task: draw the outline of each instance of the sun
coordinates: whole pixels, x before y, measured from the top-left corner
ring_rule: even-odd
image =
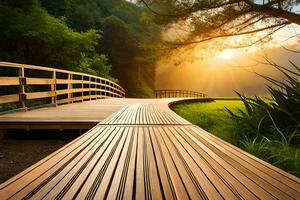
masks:
[[[226,49],[222,51],[217,54],[217,57],[224,60],[232,60],[230,59],[234,58],[235,53],[234,52],[234,51],[230,49]]]

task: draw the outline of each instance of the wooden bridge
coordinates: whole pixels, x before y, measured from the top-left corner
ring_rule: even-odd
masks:
[[[224,141],[183,119],[169,109],[169,104],[186,98],[138,99],[110,98],[53,107],[30,111],[6,114],[1,117],[0,121],[20,115],[26,113],[42,112],[65,110],[72,114],[72,106],[81,106],[79,113],[99,107],[93,115],[99,114],[108,107],[110,111],[104,116],[97,118],[100,122],[86,133],[9,180],[0,185],[0,199],[231,199],[300,199],[300,180],[296,177],[281,170],[255,157]],[[70,120],[76,119],[71,115]],[[108,113],[114,113],[107,117]]]
[[[166,89],[163,89],[159,90],[155,90],[156,99],[157,98],[180,98],[184,97],[191,98],[208,98],[208,95],[195,91],[184,90]]]

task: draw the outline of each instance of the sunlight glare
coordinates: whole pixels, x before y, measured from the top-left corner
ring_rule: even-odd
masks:
[[[222,51],[217,54],[217,57],[224,60],[231,60],[234,56],[234,51],[230,49],[226,49]]]

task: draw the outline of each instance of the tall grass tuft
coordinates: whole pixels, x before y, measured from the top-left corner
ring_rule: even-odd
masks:
[[[271,97],[267,100],[257,96],[253,97],[247,97],[237,92],[240,98],[244,102],[245,109],[239,109],[238,112],[232,112],[231,110],[227,109],[231,116],[237,124],[243,134],[252,139],[263,136],[273,140],[279,140],[288,144],[292,144],[299,145],[300,143],[300,85],[299,78],[300,80],[300,68],[292,62],[290,62],[295,69],[295,71],[290,70],[274,63],[270,63],[285,76],[285,81],[280,81],[264,75],[258,74],[260,76],[269,81],[273,86],[267,85]]]
[[[267,99],[262,98],[257,96],[253,97],[247,97],[237,92],[244,105],[245,109],[240,109],[236,112],[226,108],[236,125],[236,127],[245,139],[239,140],[239,146],[248,152],[258,157],[299,177],[300,175],[300,157],[299,153],[300,143],[300,85],[299,81],[300,77],[300,68],[292,62],[289,63],[294,67],[294,71],[291,70],[268,61],[269,64],[281,72],[285,78],[283,82],[264,75],[258,74],[272,84],[267,86],[271,97]]]

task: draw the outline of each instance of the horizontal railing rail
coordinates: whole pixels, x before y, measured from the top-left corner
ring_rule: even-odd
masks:
[[[16,103],[18,108],[28,108],[27,101],[34,99],[43,99],[48,98],[48,103],[53,104],[66,104],[83,101],[111,97],[125,98],[125,91],[121,86],[110,80],[100,77],[83,73],[53,68],[30,65],[5,62],[0,62],[0,104]],[[40,91],[32,91],[32,88],[38,86]]]
[[[195,91],[183,90],[167,89],[163,89],[161,90],[155,90],[156,99],[157,98],[178,98],[182,97],[193,98],[209,98],[209,96],[203,93]]]

